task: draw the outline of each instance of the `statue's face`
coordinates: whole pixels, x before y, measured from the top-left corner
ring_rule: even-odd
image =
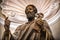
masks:
[[[25,12],[27,16],[28,19],[32,20],[35,16],[36,12],[37,14],[37,9],[34,7],[36,6],[30,5],[28,7],[27,5]]]
[[[34,7],[30,6],[28,8],[27,6],[27,11],[31,13],[35,10],[32,8]]]

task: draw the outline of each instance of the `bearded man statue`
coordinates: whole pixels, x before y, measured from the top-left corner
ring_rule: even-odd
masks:
[[[37,8],[33,5],[28,5],[25,10],[26,16],[28,20],[28,22],[24,24],[23,24],[18,27],[17,28],[14,33],[13,36],[9,30],[10,34],[10,38],[9,36],[10,39],[8,40],[54,40],[53,35],[52,37],[52,33],[49,27],[47,22],[44,20],[42,20],[43,14],[41,13],[37,14],[40,15],[36,18],[38,19],[35,19],[35,15],[37,12]],[[5,37],[5,36],[4,35],[4,37]]]

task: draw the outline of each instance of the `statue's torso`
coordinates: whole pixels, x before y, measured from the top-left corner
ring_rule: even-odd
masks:
[[[41,28],[40,29],[38,25],[36,25],[36,23],[33,21],[32,22],[29,22],[20,26],[16,29],[15,33],[14,33],[16,36],[18,40],[47,40],[47,38],[45,38],[50,36],[49,33],[51,32],[44,29],[42,31]],[[49,30],[48,28],[45,28]],[[39,29],[38,31],[37,29]],[[35,29],[34,28],[35,27]],[[35,30],[36,29],[36,30]],[[49,39],[49,38],[48,39]]]

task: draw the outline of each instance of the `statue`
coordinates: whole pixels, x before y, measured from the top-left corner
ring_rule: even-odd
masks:
[[[6,27],[7,27],[6,29],[7,31],[6,30],[4,34],[6,33],[7,35],[11,35],[6,37],[8,37],[7,39],[4,39],[6,36],[3,36],[3,38],[4,40],[54,40],[53,36],[52,36],[52,33],[47,23],[45,20],[42,20],[43,14],[41,13],[39,13],[37,19],[35,19],[35,14],[37,13],[37,8],[34,5],[28,5],[25,10],[26,16],[27,16],[28,22],[24,24],[21,25],[21,26],[17,27],[17,29],[15,31],[13,35],[11,34],[10,30],[8,29],[7,28],[9,28],[10,22],[7,22],[8,20],[5,22]],[[7,31],[8,31],[8,34],[7,34]],[[8,24],[8,27],[7,27]],[[6,23],[7,22],[7,24]]]

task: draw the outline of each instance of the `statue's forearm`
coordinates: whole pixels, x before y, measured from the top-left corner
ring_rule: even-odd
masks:
[[[11,33],[9,27],[10,29],[10,20],[9,22],[8,18],[6,18],[5,21],[4,27],[5,29],[2,40],[9,40],[11,36],[11,39],[13,37]]]

